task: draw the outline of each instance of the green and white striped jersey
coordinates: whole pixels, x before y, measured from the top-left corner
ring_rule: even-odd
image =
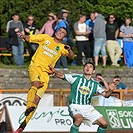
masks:
[[[70,82],[71,88],[70,95],[69,104],[74,104],[87,105],[91,103],[91,100],[94,95],[96,92],[101,93],[105,91],[105,89],[103,89],[103,87],[96,81],[92,78],[89,80],[86,79],[82,73],[82,75],[80,74],[65,74],[65,76],[64,80],[66,80],[69,84]]]

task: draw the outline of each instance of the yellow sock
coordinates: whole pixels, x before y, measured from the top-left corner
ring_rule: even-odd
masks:
[[[34,103],[35,94],[36,96],[37,88],[34,86],[32,86],[28,92],[27,100],[27,104],[26,109],[33,106],[34,105],[33,101]]]
[[[35,107],[34,111],[33,111],[27,116],[26,116],[25,120],[26,124],[27,124],[34,114],[38,105],[34,104],[33,106]]]
[[[30,113],[28,116],[26,116],[25,120],[21,123],[20,127],[24,129],[29,121],[31,119],[35,112],[38,105],[34,104],[32,105],[36,108],[31,112]]]

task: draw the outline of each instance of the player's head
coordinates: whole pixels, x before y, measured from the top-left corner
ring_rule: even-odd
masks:
[[[86,62],[83,69],[85,75],[93,75],[91,74],[95,73],[95,66],[93,62]]]
[[[95,66],[94,63],[89,61],[90,62],[86,62],[84,65],[84,68],[87,64],[91,64],[93,66],[93,70],[95,70]]]
[[[67,36],[68,32],[66,28],[64,27],[63,27],[59,28],[59,29],[55,34],[55,38],[59,40],[62,40]]]

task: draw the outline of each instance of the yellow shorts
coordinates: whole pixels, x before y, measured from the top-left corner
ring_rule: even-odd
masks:
[[[42,70],[40,66],[36,66],[35,64],[31,64],[29,67],[29,71],[28,69],[29,73],[30,82],[37,81],[39,81],[43,86],[42,87],[38,89],[36,94],[41,98],[43,97],[44,93],[48,86],[49,80],[49,74],[47,72],[43,71]]]

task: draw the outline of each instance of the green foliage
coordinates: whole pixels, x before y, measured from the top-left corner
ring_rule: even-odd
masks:
[[[62,9],[66,9],[70,11],[69,17],[70,17],[72,24],[73,25],[78,19],[79,14],[83,14],[84,13],[88,16],[91,11],[98,10],[107,18],[110,13],[114,13],[120,20],[120,25],[125,22],[124,21],[125,17],[130,16],[128,17],[133,17],[133,1],[131,0],[116,0],[118,1],[112,0],[106,0],[108,1],[102,0],[64,0],[66,1],[58,0],[0,0],[0,8],[1,20],[0,18],[1,32],[2,36],[6,36],[7,35],[5,31],[7,22],[8,21],[11,19],[11,15],[15,12],[19,12],[20,14],[20,18],[23,23],[27,21],[28,14],[29,15],[34,15],[35,17],[35,22],[38,26],[40,29],[47,20],[48,19],[47,16],[49,12],[52,12],[56,14],[56,13]]]

